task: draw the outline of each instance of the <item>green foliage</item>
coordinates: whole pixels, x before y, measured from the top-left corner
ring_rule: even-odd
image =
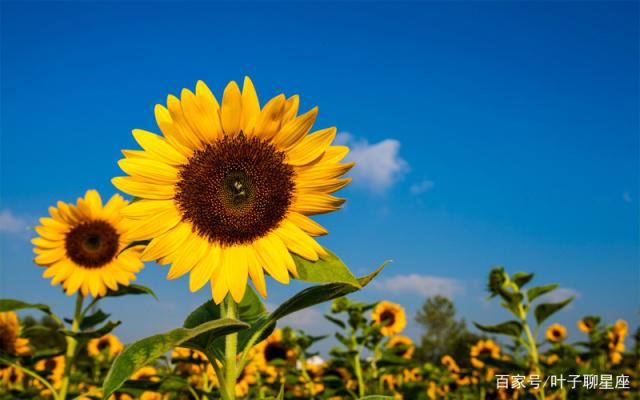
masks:
[[[45,304],[33,304],[24,302],[19,300],[11,299],[0,299],[0,312],[16,311],[20,310],[29,309],[38,309],[48,314],[51,313],[50,307]]]
[[[479,329],[485,332],[489,333],[502,334],[511,336],[517,338],[521,337],[522,331],[522,325],[519,321],[515,321],[511,320],[513,321],[509,321],[495,325],[483,325],[476,323],[473,324]]]
[[[152,296],[156,301],[158,298],[154,292],[149,288],[145,286],[137,284],[132,284],[128,286],[119,286],[116,291],[109,289],[104,297],[118,297],[126,295],[148,295]]]
[[[561,302],[553,303],[545,303],[537,305],[534,312],[535,318],[539,326],[547,319],[552,315],[560,310],[570,303],[573,299],[573,296]]]
[[[191,339],[206,332],[212,335],[222,336],[249,327],[244,323],[239,321],[227,319],[221,319],[214,321],[210,321],[191,329],[187,328],[178,328],[168,332],[148,337],[131,344],[116,358],[105,379],[103,386],[103,398],[107,399],[115,391],[134,373],[143,366],[147,365],[169,351]]]

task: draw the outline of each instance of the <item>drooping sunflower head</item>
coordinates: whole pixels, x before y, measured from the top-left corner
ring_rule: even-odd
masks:
[[[476,368],[484,368],[485,364],[481,359],[483,357],[489,357],[495,359],[500,359],[500,347],[493,340],[488,339],[486,340],[479,340],[476,344],[472,346],[470,351],[471,359],[471,364]]]
[[[115,335],[111,334],[107,334],[99,338],[92,339],[88,342],[87,349],[89,355],[93,357],[100,358],[111,358],[120,353],[124,349],[124,345],[122,343]]]
[[[284,339],[282,329],[275,329],[269,337],[254,347],[254,358],[258,367],[262,369],[267,368],[273,363],[277,364],[288,363],[295,363],[297,353],[296,352],[295,348],[287,344]]]
[[[457,374],[460,370],[460,369],[454,358],[449,355],[444,355],[441,359],[441,363],[452,373]]]
[[[84,296],[90,294],[95,297],[106,295],[107,289],[116,290],[120,284],[126,286],[135,278],[135,274],[144,266],[139,258],[142,246],[134,246],[123,250],[127,244],[126,238],[127,228],[121,212],[127,203],[121,196],[116,194],[103,206],[101,198],[97,191],[89,190],[83,198],[79,198],[76,204],[58,202],[57,207],[49,207],[50,217],[40,219],[41,226],[35,227],[39,237],[32,240],[36,254],[35,263],[46,268],[42,277],[52,278],[52,286],[61,283],[69,296],[80,290]]]
[[[335,127],[309,133],[317,115],[317,108],[298,116],[299,97],[276,96],[261,107],[252,82],[246,77],[242,91],[235,82],[229,83],[223,93],[221,106],[204,82],[197,82],[195,94],[184,88],[180,99],[169,95],[166,106],[156,105],[155,117],[163,136],[140,130],[132,131],[143,150],[126,150],[119,166],[130,176],[113,178],[113,184],[123,191],[141,199],[124,210],[133,225],[130,240],[152,240],[143,254],[143,260],[172,265],[167,278],[173,279],[190,272],[190,290],[197,291],[210,281],[214,301],[219,304],[229,291],[236,303],[242,299],[249,276],[260,295],[266,296],[265,272],[280,283],[289,283],[290,275],[298,275],[292,253],[313,261],[328,254],[312,237],[327,234],[326,230],[307,216],[338,210],[345,200],[330,195],[348,184],[350,179],[341,178],[354,164],[340,162],[349,150],[343,146],[331,146],[336,133]]]
[[[402,358],[411,359],[412,356],[415,350],[415,346],[410,338],[406,336],[397,335],[391,337],[387,342],[386,346],[391,349],[394,354]]]
[[[375,323],[380,324],[380,332],[385,336],[391,336],[399,333],[406,327],[406,317],[404,309],[400,305],[386,301],[382,301],[376,305],[372,313],[372,319]]]
[[[577,323],[579,330],[585,333],[589,333],[593,332],[599,322],[600,318],[598,317],[591,316],[587,316],[579,320]]]
[[[17,315],[13,312],[0,312],[0,350],[15,356],[23,356],[27,355],[31,352],[28,339],[19,337],[20,331],[20,323]]]
[[[567,332],[565,327],[562,324],[554,323],[548,327],[546,331],[546,335],[547,339],[551,342],[556,343],[563,341],[566,337]]]

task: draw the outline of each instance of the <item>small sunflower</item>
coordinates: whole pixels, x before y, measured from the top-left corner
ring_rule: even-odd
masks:
[[[585,333],[592,333],[598,323],[599,318],[595,317],[586,317],[581,319],[576,323],[579,329],[579,330]]]
[[[17,315],[13,312],[0,312],[0,350],[15,356],[25,356],[31,353],[28,339],[19,337],[20,331],[20,323]]]
[[[407,368],[403,370],[403,381],[404,383],[409,382],[415,382],[420,381],[421,377],[421,372],[420,368]]]
[[[283,333],[281,329],[275,329],[269,337],[254,347],[253,352],[255,361],[261,369],[270,365],[275,362],[277,363],[281,363],[285,362],[294,365],[297,355],[295,348],[288,346],[283,337]]]
[[[107,334],[102,337],[90,340],[87,346],[87,350],[89,355],[96,358],[101,359],[109,359],[114,357],[122,351],[124,347],[120,340],[116,336],[112,334]]]
[[[3,386],[7,388],[14,388],[21,385],[24,378],[24,372],[20,369],[12,366],[7,367],[0,369],[0,382],[2,382]]]
[[[398,356],[410,360],[415,350],[415,346],[410,338],[405,336],[397,335],[390,338],[386,344],[387,347],[392,350],[393,353]]]
[[[203,81],[197,81],[195,94],[184,88],[180,99],[169,95],[166,106],[156,105],[155,117],[163,136],[136,129],[132,135],[144,150],[126,150],[119,166],[130,176],[113,178],[113,184],[121,190],[142,199],[128,206],[124,213],[132,220],[131,240],[151,240],[143,254],[143,260],[172,265],[167,277],[174,279],[190,272],[189,290],[197,291],[210,281],[214,301],[219,304],[229,292],[236,302],[241,302],[249,276],[259,294],[266,296],[265,272],[277,281],[286,284],[298,274],[291,252],[312,261],[328,254],[313,238],[328,232],[307,216],[336,211],[345,201],[330,194],[348,185],[349,180],[341,178],[354,164],[339,162],[347,155],[348,147],[331,145],[336,135],[336,128],[323,129],[309,134],[317,114],[317,108],[298,116],[299,97],[278,95],[261,107],[251,79],[245,78],[242,91],[233,80],[225,87],[221,106]]]
[[[325,386],[322,382],[322,378],[326,367],[325,363],[315,363],[306,361],[304,365],[306,375],[302,373],[299,377],[300,386],[296,385],[294,389],[294,396],[302,398],[314,398],[320,394],[325,390]]]
[[[476,368],[480,369],[485,367],[485,363],[478,358],[481,356],[487,356],[491,358],[498,359],[500,358],[500,347],[496,343],[489,339],[479,341],[470,349],[471,360],[471,364]]]
[[[236,380],[235,391],[235,396],[239,398],[247,396],[249,392],[250,386],[256,384],[257,380],[257,370],[256,365],[252,362],[248,362],[239,374]]]
[[[628,332],[628,325],[626,321],[622,320],[618,320],[613,327],[611,327],[607,333],[608,343],[608,349],[609,357],[613,365],[614,364],[618,364],[622,359],[622,353],[624,352],[625,348],[624,340]]]
[[[546,336],[549,341],[553,343],[557,343],[563,341],[566,337],[567,332],[565,327],[562,324],[554,323],[547,328],[546,332]]]
[[[90,293],[93,297],[104,296],[108,289],[116,290],[119,285],[128,286],[130,281],[135,280],[135,274],[144,266],[139,258],[142,246],[134,246],[122,251],[127,244],[126,237],[127,229],[121,213],[123,208],[127,203],[121,196],[116,194],[103,206],[101,198],[97,191],[89,190],[83,198],[78,198],[76,205],[58,202],[56,207],[49,207],[50,217],[40,219],[41,226],[34,228],[40,236],[32,240],[36,254],[35,261],[38,265],[46,267],[42,277],[52,278],[52,285],[61,284],[69,296],[80,290],[85,297]]]
[[[160,378],[157,371],[154,367],[150,366],[146,366],[141,368],[133,374],[130,378],[132,380],[136,380],[152,382],[159,382]],[[162,400],[162,394],[157,392],[151,391],[144,391],[140,396],[140,400]]]
[[[66,364],[64,356],[60,355],[52,358],[44,359],[39,360],[35,365],[36,372],[37,371],[45,372],[46,379],[52,384],[53,387],[57,389],[60,387]]]
[[[441,358],[441,362],[451,373],[456,374],[460,372],[460,369],[454,358],[449,355],[445,355]]]
[[[372,320],[381,325],[380,332],[385,336],[392,336],[401,332],[406,327],[406,318],[404,309],[400,305],[386,301],[382,301],[376,305],[372,313]]]

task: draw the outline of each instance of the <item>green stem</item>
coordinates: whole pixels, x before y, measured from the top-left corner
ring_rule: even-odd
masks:
[[[224,375],[224,384],[228,400],[235,400],[235,386],[238,373],[236,368],[237,352],[237,333],[232,333],[225,336],[225,352]],[[230,295],[227,295],[221,308],[223,318],[237,319],[237,305]]]
[[[76,353],[77,341],[73,336],[66,336],[67,348],[65,358],[65,364],[64,373],[59,393],[59,397],[61,400],[65,400],[67,395],[69,384],[71,370]],[[84,297],[80,292],[77,295],[74,315],[71,327],[71,332],[78,332],[80,324],[82,320],[82,308]]]
[[[365,386],[362,371],[360,356],[360,350],[358,346],[355,334],[352,334],[351,338],[352,344],[352,350],[355,352],[354,357],[354,368],[358,382],[358,391],[359,397],[365,397]]]
[[[536,373],[542,380],[543,378],[540,367],[539,360],[539,356],[536,341],[526,320],[526,314],[521,303],[519,306],[519,310],[521,322],[527,338],[530,355],[535,367]],[[540,385],[540,389],[538,392],[538,396],[541,400],[545,399],[544,385]]]

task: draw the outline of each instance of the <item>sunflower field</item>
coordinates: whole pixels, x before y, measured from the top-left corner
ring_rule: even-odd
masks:
[[[125,194],[105,199],[92,189],[74,203],[56,202],[33,233],[34,261],[44,277],[76,300],[72,315],[62,316],[46,304],[34,304],[25,299],[0,299],[0,399],[141,399],[145,400],[184,399],[525,399],[638,398],[639,352],[636,333],[634,351],[624,347],[630,329],[623,319],[607,326],[596,316],[586,316],[575,324],[583,339],[573,343],[567,342],[567,327],[554,323],[542,330],[571,300],[544,303],[542,296],[559,288],[557,284],[533,285],[533,273],[509,273],[499,266],[491,270],[487,281],[489,301],[498,300],[509,319],[494,326],[474,321],[481,334],[474,342],[431,363],[417,357],[418,344],[403,334],[409,318],[401,305],[386,301],[362,303],[348,296],[363,289],[388,265],[384,260],[367,275],[357,278],[337,256],[314,239],[329,232],[310,217],[338,210],[346,200],[333,195],[351,182],[344,176],[354,165],[343,161],[350,149],[334,144],[336,128],[313,129],[317,108],[300,114],[298,96],[279,95],[261,105],[251,79],[245,78],[242,88],[233,81],[224,88],[220,103],[204,82],[198,81],[194,92],[186,89],[153,110],[161,135],[134,128],[133,135],[141,149],[125,150],[119,164],[125,176],[113,177],[112,184]],[[182,326],[125,344],[113,332],[122,322],[112,320],[100,300],[115,296],[134,303],[139,296],[156,296],[152,288],[132,283],[146,261],[168,266],[167,280],[187,275],[191,293],[208,286],[211,298],[185,316]],[[277,325],[283,317],[324,302],[332,302],[325,322],[335,327],[334,346],[327,354],[319,354],[314,344],[330,338]],[[310,284],[269,312],[264,303],[271,280],[287,285],[293,279]],[[16,312],[35,314],[21,320]]]

